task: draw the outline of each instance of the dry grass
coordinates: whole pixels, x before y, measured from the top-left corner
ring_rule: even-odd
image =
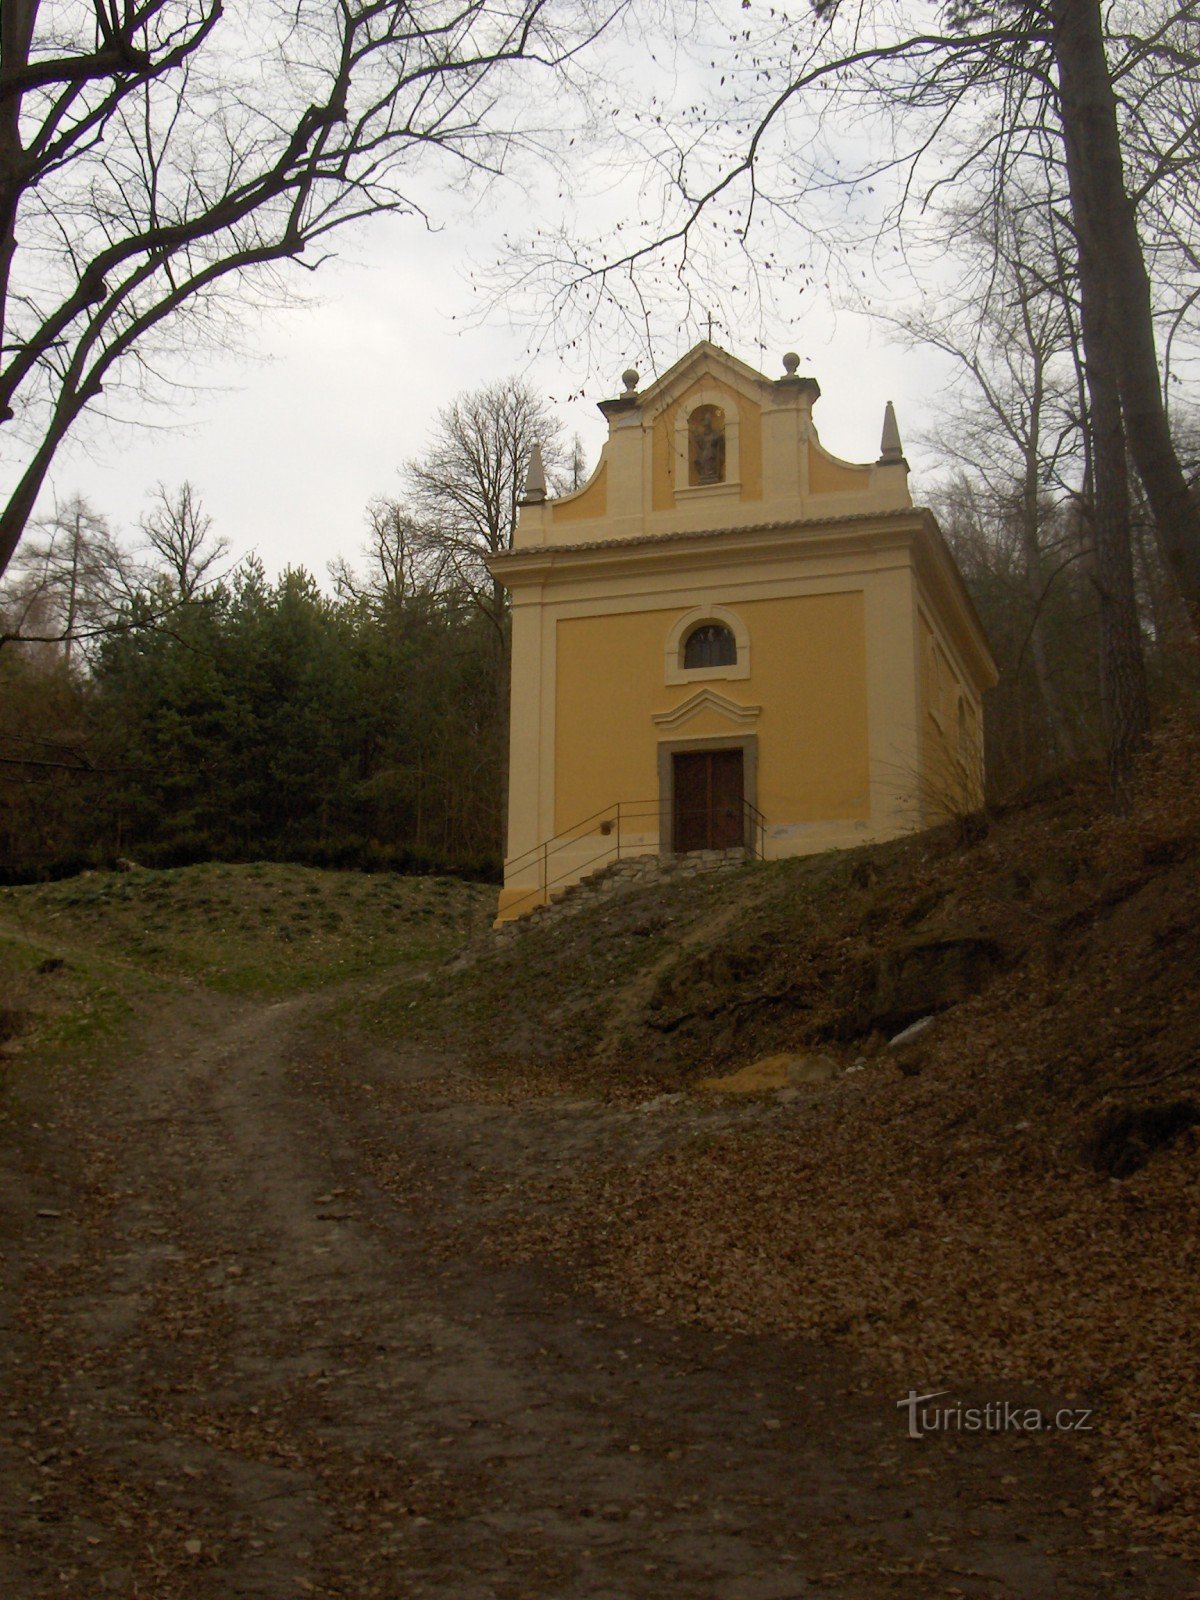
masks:
[[[487,923],[494,905],[494,890],[457,879],[325,871],[295,866],[214,864],[160,871],[141,869],[122,874],[93,872],[50,884],[0,890],[0,920],[27,938],[102,951],[148,972],[193,979],[229,993],[254,994],[298,992],[382,969],[398,969],[439,959]]]

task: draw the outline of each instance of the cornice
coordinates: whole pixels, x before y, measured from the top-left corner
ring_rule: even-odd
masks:
[[[935,605],[938,616],[968,660],[985,688],[994,687],[1000,677],[983,624],[958,567],[932,514],[925,511],[924,537],[918,540],[915,547],[918,584]]]
[[[561,545],[534,546],[497,553],[486,558],[490,572],[510,587],[519,582],[570,580],[580,576],[677,563],[681,555],[722,558],[729,554],[761,555],[775,549],[781,554],[853,547],[880,548],[918,535],[928,514],[912,507],[809,520],[780,520],[699,530],[683,529],[662,534]]]
[[[924,508],[900,508],[821,519],[775,521],[555,546],[537,546],[490,555],[486,563],[493,574],[511,590],[536,589],[636,575],[677,572],[684,563],[694,568],[710,568],[733,561],[784,561],[798,557],[875,556],[902,550],[916,573],[919,586],[927,594],[982,685],[992,687],[999,677],[982,622],[932,513]]]

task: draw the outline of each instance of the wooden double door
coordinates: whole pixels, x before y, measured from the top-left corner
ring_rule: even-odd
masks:
[[[744,762],[741,747],[673,753],[673,848],[677,852],[711,849],[735,849],[745,844]]]

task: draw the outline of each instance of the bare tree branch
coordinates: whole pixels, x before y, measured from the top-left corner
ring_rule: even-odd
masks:
[[[0,423],[21,454],[7,503],[0,510],[0,572],[12,556],[58,448],[108,383],[147,380],[143,356],[168,325],[239,310],[266,286],[279,293],[278,269],[338,230],[380,212],[424,215],[415,184],[455,169],[487,178],[541,139],[528,74],[536,71],[547,93],[624,0],[253,0],[139,0],[111,9],[104,0],[5,0],[2,20],[3,66],[0,70]]]

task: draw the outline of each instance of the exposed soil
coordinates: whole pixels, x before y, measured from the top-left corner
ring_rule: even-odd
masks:
[[[675,1595],[703,1600],[965,1596],[1186,1600],[1200,1587],[1200,1310],[1200,734],[1186,725],[1162,731],[1140,768],[1130,815],[1109,814],[1099,774],[1079,772],[1004,813],[891,845],[639,889],[497,942],[483,932],[491,897],[479,887],[252,867],[103,875],[0,894],[0,1286],[0,1595],[169,1600],[246,1595],[524,1600]],[[823,1071],[758,1096],[715,1098],[698,1087],[780,1052],[819,1055]],[[953,1407],[1068,1408],[1088,1431],[966,1431]],[[903,1398],[948,1389],[943,1431],[909,1439]],[[903,1050],[884,1047],[891,1032],[925,1016],[929,1025]]]
[[[1200,728],[1182,721],[1160,730],[1139,763],[1128,813],[1113,814],[1103,772],[1086,768],[1060,776],[1006,809],[891,844],[652,886],[535,924],[491,948],[481,942],[422,997],[402,982],[382,995],[375,1014],[389,1034],[451,1043],[499,1089],[550,1079],[622,1103],[696,1089],[787,1052],[841,1064],[834,1083],[788,1090],[775,1120],[629,1164],[601,1159],[530,1183],[491,1232],[510,1262],[559,1263],[575,1281],[626,1313],[708,1327],[714,1333],[810,1338],[925,1389],[1038,1381],[1060,1399],[1077,1394],[1098,1407],[1104,1424],[1085,1442],[1097,1471],[1089,1536],[1111,1548],[1138,1541],[1200,1563],[1200,870]],[[925,1030],[901,1050],[887,1039],[916,1020]]]
[[[1192,1592],[1184,1570],[1137,1548],[1095,1550],[1086,1533],[1093,1483],[1070,1434],[907,1437],[896,1385],[825,1343],[724,1335],[614,1314],[540,1265],[506,1266],[476,1246],[520,1190],[593,1160],[638,1165],[698,1136],[773,1118],[774,1106],[668,1106],[669,1116],[585,1097],[500,1095],[452,1061],[353,1046],[322,1023],[312,997],[263,1003],[178,987],[144,1016],[135,1048],[86,1081],[23,1074],[7,1102],[3,1212],[0,1592],[26,1600],[118,1594],[126,1600],[438,1596],[442,1600],[632,1599],[670,1593],[699,1600],[791,1600],[795,1597],[1170,1597]]]

